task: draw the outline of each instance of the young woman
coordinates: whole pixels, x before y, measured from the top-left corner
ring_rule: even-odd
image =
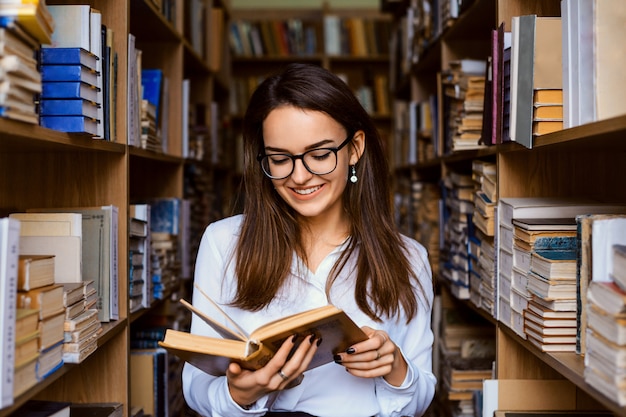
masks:
[[[248,416],[307,415],[331,417],[408,416],[422,415],[433,398],[436,379],[432,373],[432,334],[430,322],[433,293],[431,271],[425,250],[418,242],[400,235],[394,225],[385,151],[377,129],[348,86],[339,78],[319,66],[293,64],[263,82],[251,97],[243,123],[244,157],[243,190],[245,194],[244,214],[211,223],[203,236],[196,263],[195,283],[216,301],[248,332],[273,319],[329,304],[342,308],[370,338],[334,355],[334,362],[304,372],[321,341],[307,336],[290,357],[294,342],[289,338],[266,366],[256,371],[244,370],[232,362],[225,376],[213,377],[186,363],[183,373],[184,396],[190,406],[204,416]],[[191,328],[193,333],[217,336],[210,327],[194,317]],[[212,311],[209,302],[195,290],[192,304],[204,311]]]

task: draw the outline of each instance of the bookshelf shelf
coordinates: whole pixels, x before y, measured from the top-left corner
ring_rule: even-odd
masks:
[[[29,399],[80,402],[117,402],[123,404],[123,417],[129,417],[131,409],[131,328],[134,323],[170,303],[169,299],[154,303],[148,308],[131,313],[129,265],[129,207],[139,201],[149,201],[160,198],[186,199],[195,197],[194,191],[221,201],[229,201],[231,189],[215,188],[213,184],[232,174],[232,168],[226,161],[219,170],[207,162],[186,160],[183,156],[183,133],[190,126],[183,126],[182,117],[183,102],[182,91],[183,80],[188,77],[192,84],[190,101],[205,109],[203,120],[205,131],[210,131],[212,104],[226,108],[230,83],[230,65],[226,58],[218,65],[208,59],[215,57],[203,49],[195,50],[187,36],[189,32],[183,6],[188,2],[141,0],[47,0],[46,5],[87,4],[101,12],[102,23],[113,31],[113,49],[117,56],[117,69],[115,107],[115,141],[96,140],[86,135],[69,134],[0,117],[0,215],[5,217],[12,213],[34,208],[50,208],[113,205],[119,209],[117,240],[118,291],[119,319],[103,323],[97,342],[97,349],[79,364],[67,363],[14,399],[14,404],[0,410],[0,417],[17,417],[15,411]],[[127,134],[131,116],[127,113],[129,100],[129,35],[133,35],[136,47],[141,51],[141,68],[158,68],[168,77],[167,100],[169,107],[165,112],[168,120],[167,148],[161,153],[127,145]],[[230,19],[230,6],[228,0],[198,0],[198,4],[214,18]],[[198,180],[205,188],[199,191],[186,189],[186,167],[192,164],[202,164]],[[217,216],[223,216],[222,207],[216,206],[194,215],[195,228],[202,229]],[[170,21],[156,4],[175,7],[175,21]],[[209,42],[214,32],[198,26],[204,42]],[[176,291],[185,291],[185,283],[181,275]],[[184,411],[172,409],[172,415],[183,415]],[[227,133],[215,129],[220,138]],[[155,377],[151,371],[145,382]],[[167,297],[174,293],[173,288],[166,292]],[[178,400],[176,407],[184,407]]]
[[[557,197],[585,199],[621,204],[626,203],[626,189],[615,185],[626,173],[626,114],[532,138],[532,150],[513,141],[474,150],[451,151],[436,147],[444,140],[430,142],[422,137],[424,125],[412,126],[407,118],[402,118],[394,132],[402,149],[418,149],[415,159],[399,159],[393,171],[400,205],[397,210],[406,233],[433,245],[429,251],[437,257],[434,268],[441,292],[449,292],[449,279],[458,279],[452,257],[437,259],[446,251],[472,256],[470,250],[457,252],[453,243],[463,239],[462,233],[448,222],[449,218],[466,213],[454,212],[450,183],[455,173],[472,178],[474,163],[479,161],[495,163],[496,181],[493,189],[496,200],[508,197]],[[491,53],[491,31],[503,23],[507,31],[511,30],[512,17],[521,15],[560,16],[560,2],[528,2],[521,0],[475,0],[449,27],[441,28],[440,35],[431,41],[401,80],[404,90],[411,90],[408,98],[403,91],[396,89],[394,98],[401,110],[408,114],[407,107],[400,107],[408,102],[421,111],[423,103],[434,104],[430,127],[443,138],[444,125],[443,87],[436,89],[438,74],[450,68],[450,62],[466,58],[487,60]],[[476,307],[476,299],[463,301],[490,321],[496,328],[496,349],[494,379],[566,379],[576,386],[576,409],[608,410],[619,416],[626,416],[626,410],[586,381],[584,356],[574,353],[546,353],[517,334],[523,330],[520,320],[508,324],[508,317],[493,318],[481,293],[482,308]],[[399,28],[413,3],[396,6],[394,2],[385,2],[394,9],[395,23]],[[419,213],[423,208],[430,211],[427,199],[435,199],[445,208],[434,215]],[[391,57],[399,66],[391,70],[402,75],[404,57]],[[417,145],[406,141],[405,133],[411,126]],[[442,242],[429,240],[434,228],[438,228]],[[487,272],[487,283],[494,279],[494,272]],[[469,239],[465,242],[469,248],[477,242]],[[472,288],[472,273],[467,272],[468,280]],[[491,247],[500,248],[491,242],[487,253],[491,252]],[[512,311],[514,302],[506,300]],[[487,238],[482,243],[495,241]],[[523,304],[518,299],[516,308]],[[468,261],[468,271],[473,261]]]

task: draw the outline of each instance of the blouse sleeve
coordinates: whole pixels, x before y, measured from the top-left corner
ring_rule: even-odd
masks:
[[[394,343],[398,346],[408,365],[407,375],[402,385],[397,387],[389,384],[382,378],[376,378],[376,394],[381,411],[380,416],[420,416],[426,411],[432,400],[435,392],[436,378],[432,371],[432,352],[434,339],[431,322],[432,306],[434,295],[433,291],[432,274],[425,249],[416,242],[411,240],[407,245],[410,249],[412,263],[420,284],[416,289],[419,301],[417,315],[408,323],[401,321],[389,323],[386,329]]]
[[[226,376],[216,377],[208,374],[185,362],[182,375],[183,393],[187,404],[203,416],[212,417],[225,416],[240,417],[260,416],[264,414],[266,410],[265,406],[267,399],[263,398],[256,402],[249,410],[245,410],[232,400],[228,388]],[[231,220],[225,222],[213,223],[207,227],[201,241],[195,266],[194,283],[212,296],[216,300],[223,299],[223,295],[230,291],[228,286],[231,281],[226,276],[229,272],[229,260],[236,233],[235,227],[239,224]],[[191,333],[220,337],[212,328],[196,317],[192,317]],[[194,291],[192,304],[203,311],[212,311],[210,304],[198,291]]]

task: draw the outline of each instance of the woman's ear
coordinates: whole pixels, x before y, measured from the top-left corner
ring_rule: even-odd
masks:
[[[359,160],[363,154],[365,147],[365,134],[362,130],[358,130],[355,134],[351,143],[352,147],[351,146],[350,165],[355,165]]]

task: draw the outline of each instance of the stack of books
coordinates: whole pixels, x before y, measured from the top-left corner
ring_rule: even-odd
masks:
[[[592,248],[593,277],[588,287],[586,302],[587,322],[584,380],[601,391],[620,406],[626,405],[626,271],[624,267],[626,259],[626,216],[615,216],[595,220],[593,225]]]
[[[18,282],[17,307],[20,312],[20,322],[25,330],[20,330],[16,340],[16,354],[14,388],[14,395],[17,396],[26,391],[40,380],[45,378],[62,366],[63,362],[62,354],[64,309],[63,304],[63,287],[55,282],[55,257],[51,255],[32,255],[22,254],[19,259],[18,270]],[[37,313],[32,314],[31,309]]]
[[[496,191],[496,163],[477,160],[472,161],[472,174],[477,186],[473,198],[475,208],[473,217],[473,221],[477,228],[481,230],[485,235],[493,237],[495,234],[495,221]]]
[[[525,338],[524,321],[523,315],[532,294],[528,289],[528,275],[530,274],[532,253],[536,251],[567,251],[571,252],[577,250],[576,223],[575,217],[550,219],[546,218],[535,218],[513,219],[512,269],[510,291],[510,303],[513,328],[521,337]],[[576,311],[575,307],[572,311]]]
[[[41,53],[41,65],[43,89],[41,96],[41,125],[59,131],[97,135],[98,131],[98,113],[100,105],[99,100],[99,89],[97,85],[99,75],[96,69],[97,56],[82,48],[42,48]]]
[[[529,303],[528,308],[524,310],[524,329],[529,341],[544,351],[569,351],[574,352],[576,348],[576,331],[577,326],[575,310],[573,314],[559,314],[549,308],[550,302],[557,301],[576,304],[576,251],[553,250],[551,251],[533,251],[531,255],[531,265],[527,285],[528,291],[534,295],[539,302]],[[543,300],[542,309],[538,306]]]
[[[449,132],[446,136],[447,148],[450,152],[454,152],[463,150],[484,148],[485,144],[480,143],[482,132],[485,87],[486,61],[482,60],[463,59],[458,61],[452,61],[448,72],[444,73],[445,77],[443,80],[446,103],[447,116],[445,122]]]
[[[64,333],[63,357],[65,362],[70,363],[80,363],[84,360],[96,350],[98,337],[102,330],[101,323],[98,319],[98,309],[87,309],[76,317],[72,319],[65,320],[63,329]]]
[[[474,205],[472,201],[475,185],[471,174],[465,174],[458,172],[451,171],[444,179],[444,189],[446,193],[443,197],[445,207],[442,221],[444,232],[443,252],[440,259],[441,265],[440,272],[451,284],[452,293],[459,299],[470,299],[469,266],[469,254],[468,250],[470,237],[471,216],[474,210]]]
[[[151,206],[148,204],[131,204],[129,208],[129,220],[130,224],[129,241],[130,256],[134,258],[133,262],[129,264],[130,274],[129,284],[131,287],[129,293],[135,295],[131,295],[130,304],[131,312],[144,308],[150,307],[153,301],[152,288],[151,253],[150,216],[150,210]]]
[[[534,91],[533,100],[533,136],[538,136],[558,131],[563,129],[563,93],[562,89],[538,89]]]
[[[41,91],[41,75],[37,67],[36,52],[39,48],[37,41],[28,33],[10,19],[0,17],[0,116],[33,124],[38,124],[39,120],[35,102],[35,98]],[[0,13],[2,8],[0,4]]]

